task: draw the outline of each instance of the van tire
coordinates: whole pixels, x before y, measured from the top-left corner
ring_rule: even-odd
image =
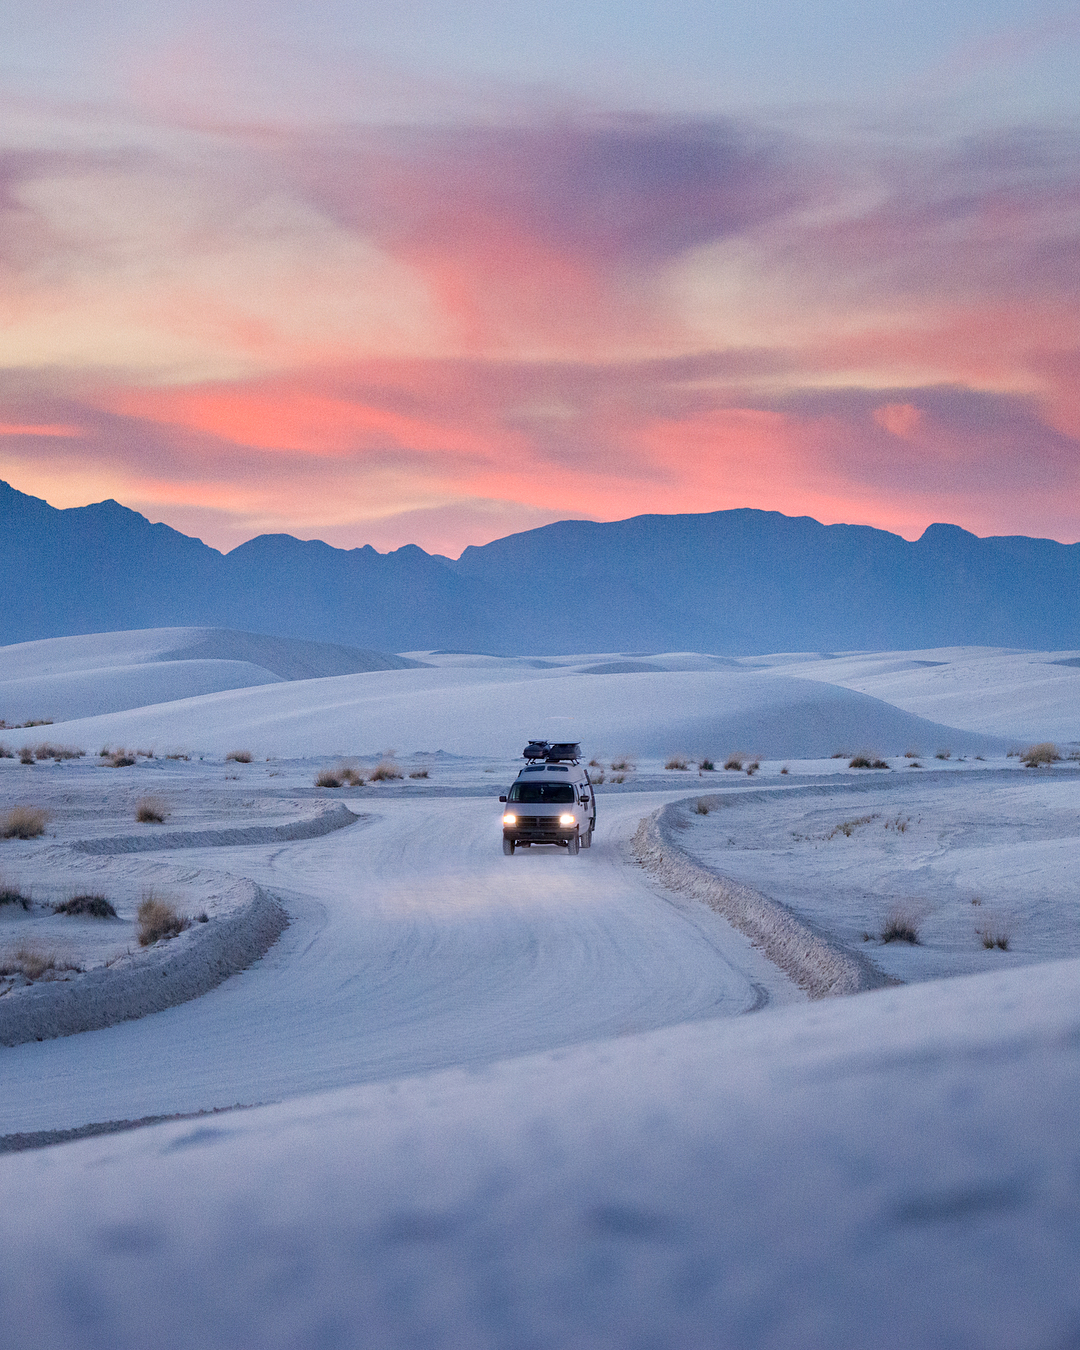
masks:
[[[511,839],[504,837],[502,844],[504,856],[513,856],[515,849],[515,842]]]
[[[581,838],[580,843],[580,847],[583,849],[587,849],[591,847],[592,839],[592,828],[590,827]]]
[[[567,840],[567,851],[570,856],[577,856],[579,849],[579,837],[576,832]]]

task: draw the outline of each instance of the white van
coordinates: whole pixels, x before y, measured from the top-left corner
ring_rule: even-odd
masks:
[[[590,848],[596,816],[595,793],[586,769],[579,765],[581,752],[579,743],[557,743],[552,745],[545,741],[531,741],[523,754],[528,762],[506,794],[498,798],[506,807],[502,818],[504,855],[512,855],[517,847],[529,847],[534,844],[554,845],[566,848],[569,854],[576,855],[580,848]]]

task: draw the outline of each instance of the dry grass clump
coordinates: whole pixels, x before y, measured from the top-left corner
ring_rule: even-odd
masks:
[[[838,823],[824,838],[831,841],[837,834],[842,834],[849,839],[857,828],[870,823],[877,818],[876,813]]]
[[[842,749],[840,749],[832,753],[831,758],[836,759],[849,758],[852,752]]]
[[[1001,927],[988,926],[980,929],[976,929],[976,933],[985,949],[997,948],[1005,952],[1009,949],[1011,938],[1007,930]]]
[[[710,758],[704,758],[698,762],[699,772],[711,772],[715,771],[715,764]]]
[[[707,816],[710,810],[710,804],[703,798],[697,800],[695,807],[695,812],[700,815]]]
[[[1050,741],[1033,745],[1024,750],[1022,757],[1022,761],[1026,767],[1036,768],[1042,765],[1048,765],[1060,761],[1062,757],[1056,745]]]
[[[115,909],[105,896],[98,894],[80,894],[63,903],[54,905],[52,910],[56,914],[71,916],[83,916],[104,919],[114,919],[118,917]]]
[[[664,766],[665,770],[686,771],[689,766],[687,760],[681,756],[677,755],[672,755],[666,762]]]
[[[353,766],[340,764],[331,769],[325,769],[319,772],[315,780],[315,786],[330,788],[337,788],[342,786],[359,787],[364,785],[366,781],[365,777]]]
[[[904,941],[912,945],[920,945],[917,916],[901,906],[890,911],[886,918],[884,927],[880,935],[882,942]]]
[[[785,775],[789,774],[789,768],[786,764],[780,768],[780,774]]]
[[[35,758],[32,749],[25,745],[20,751],[19,755],[20,763],[24,765],[31,765],[35,763]]]
[[[939,749],[935,754],[935,758],[945,761],[951,759],[951,751],[947,749]]]
[[[612,774],[611,782],[618,784],[625,783],[627,775],[623,773]]]
[[[169,813],[166,804],[156,797],[144,797],[138,801],[136,808],[136,820],[141,823],[164,823]]]
[[[911,760],[920,758],[920,754],[921,752],[913,748],[909,748],[904,753],[904,758]]]
[[[170,939],[178,935],[188,927],[189,920],[178,912],[170,902],[151,893],[146,894],[137,911],[137,932],[140,946],[148,946],[162,939]]]
[[[21,892],[18,888],[0,880],[0,907],[7,904],[20,905],[24,911],[29,911],[31,907],[30,897]]]
[[[849,768],[854,769],[889,769],[888,763],[880,758],[861,755],[856,755],[849,761]]]
[[[28,980],[33,981],[38,979],[47,971],[56,968],[56,957],[29,946],[23,945],[15,950],[0,957],[0,976],[21,975]]]
[[[184,761],[186,762],[190,760],[190,756],[185,753],[176,752],[166,754],[165,759],[172,761]]]
[[[408,774],[410,779],[428,779],[430,775],[428,769],[425,768],[412,771]],[[602,781],[603,776],[601,773],[600,780]]]
[[[760,762],[755,758],[746,768],[746,772],[748,776],[752,776],[760,769]]]
[[[44,742],[34,747],[33,752],[38,760],[52,759],[56,762],[84,757],[86,752],[80,748],[70,746],[56,745],[48,742]]]
[[[403,779],[403,774],[398,765],[391,759],[386,758],[380,761],[372,772],[371,777],[371,782],[380,782]]]
[[[0,758],[15,758],[15,752],[8,746],[4,743],[0,741]]]
[[[242,764],[248,764],[252,762],[253,756],[250,751],[241,749],[228,752],[225,757],[225,762],[234,762]]]
[[[602,767],[601,763],[595,758],[593,758],[588,761],[588,767],[593,768],[598,768]]]
[[[632,772],[636,767],[625,755],[611,762],[611,771],[614,773],[625,773]]]
[[[42,808],[20,805],[12,808],[0,823],[0,837],[9,838],[30,839],[43,834],[50,814]]]
[[[724,769],[732,771],[742,771],[744,758],[740,753],[731,753],[728,757],[724,764]]]

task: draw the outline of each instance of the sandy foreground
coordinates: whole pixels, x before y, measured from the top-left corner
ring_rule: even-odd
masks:
[[[0,809],[31,802],[51,813],[44,837],[0,842],[1,880],[32,902],[0,906],[0,955],[31,944],[91,973],[136,948],[134,910],[151,888],[214,929],[239,885],[256,887],[284,909],[289,925],[263,956],[203,994],[132,1021],[0,1049],[2,1146],[92,1124],[249,1107],[0,1156],[0,1319],[12,1346],[438,1346],[1067,1346],[1080,1337],[1080,1154],[1080,924],[1077,901],[1080,772],[1069,762],[1033,772],[1007,756],[1011,733],[978,726],[984,663],[962,729],[891,721],[906,710],[802,672],[749,675],[741,712],[731,673],[696,669],[684,653],[671,671],[604,672],[464,664],[254,686],[0,735],[14,749],[43,735],[88,749],[85,758],[28,765],[0,758]],[[630,842],[642,818],[666,807],[676,845],[704,868],[756,889],[896,984],[866,993],[817,1001],[705,904],[663,886],[635,860]],[[583,713],[606,720],[597,841],[575,859],[543,849],[500,855],[497,796],[515,772],[516,741]],[[344,753],[362,770],[395,744],[404,778],[363,788],[316,789],[314,774]],[[778,740],[755,774],[663,769],[668,753],[747,750],[768,733]],[[1032,676],[1066,751],[1071,675]],[[61,918],[51,905],[87,889],[110,896],[118,919]],[[848,742],[885,754],[890,770],[852,771],[830,753]],[[95,752],[106,742],[156,751],[115,769]],[[164,824],[138,825],[135,806],[147,794],[167,805]],[[882,940],[894,912],[910,917],[919,943]],[[841,718],[781,735],[795,707]],[[223,759],[257,729],[263,740],[249,765]],[[907,768],[905,737],[922,730],[922,770]],[[289,756],[320,721],[325,752]],[[311,834],[311,822],[346,808],[352,823]],[[624,750],[636,767],[614,784],[610,760]],[[417,742],[401,735],[443,718],[438,734]],[[190,933],[149,950],[176,959]],[[6,979],[0,1000],[26,997],[26,985]],[[393,725],[411,687],[411,717]],[[815,737],[816,759],[793,754]]]

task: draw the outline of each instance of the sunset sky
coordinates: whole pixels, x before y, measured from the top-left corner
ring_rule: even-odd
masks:
[[[605,0],[533,4],[456,0],[158,0],[4,0],[0,23],[0,478],[59,507],[113,498],[223,549],[271,531],[384,550],[411,542],[444,553],[553,520],[756,507],[887,528],[913,539],[932,521],[953,521],[977,533],[1080,539],[1080,4],[1051,0],[816,0]]]

